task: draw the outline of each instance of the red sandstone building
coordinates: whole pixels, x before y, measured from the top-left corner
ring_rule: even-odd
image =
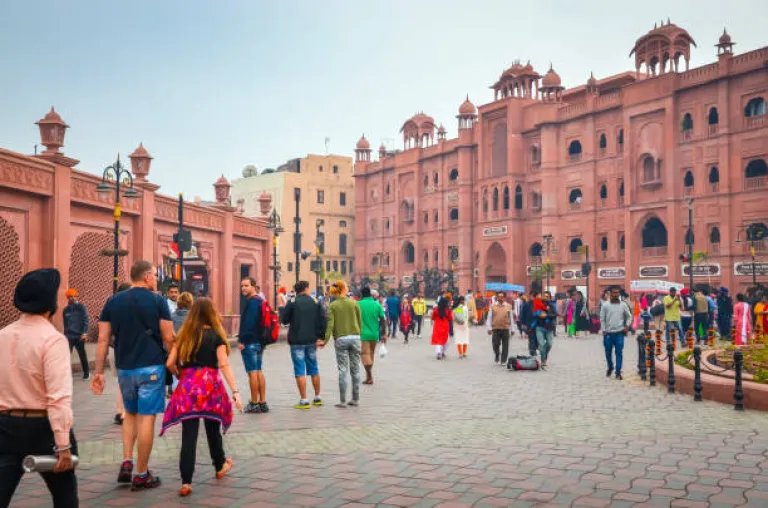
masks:
[[[479,288],[491,280],[531,286],[531,272],[548,259],[554,266],[550,284],[559,291],[586,284],[580,269],[585,259],[582,246],[588,246],[593,267],[589,282],[592,302],[598,289],[617,283],[629,289],[631,280],[656,279],[688,283],[688,273],[678,257],[684,252],[689,199],[693,199],[694,251],[707,253],[694,268],[695,280],[742,290],[752,284],[749,244],[745,242],[745,225],[768,222],[768,126],[765,119],[768,96],[768,47],[735,56],[730,36],[724,32],[716,45],[717,61],[688,71],[690,51],[697,44],[685,30],[669,22],[640,37],[632,50],[636,70],[601,79],[591,76],[585,85],[566,89],[552,67],[541,77],[530,64],[515,63],[493,83],[494,100],[478,109],[467,98],[458,110],[458,138],[447,139],[444,128],[422,112],[407,120],[401,128],[405,150],[389,153],[381,146],[378,161],[372,161],[370,143],[363,137],[356,146],[356,256],[360,275],[376,276],[379,271],[392,282],[432,266],[447,271],[452,246],[458,249],[455,265],[459,289]],[[768,239],[756,243],[757,281],[766,283]]]

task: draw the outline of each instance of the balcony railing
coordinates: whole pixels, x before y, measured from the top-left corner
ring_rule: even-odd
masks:
[[[620,249],[617,251],[618,255],[618,260],[624,260],[625,258],[625,249]]]
[[[759,127],[765,125],[765,119],[767,115],[761,115],[759,116],[755,116],[749,117],[744,119],[744,128],[752,128]]]
[[[709,253],[712,254],[719,254],[720,252],[720,243],[711,243],[709,246]]]
[[[710,189],[712,193],[716,193],[719,192],[719,182],[713,182],[715,183],[710,183]]]
[[[619,206],[624,206],[625,200],[623,195],[620,195],[618,199],[618,202]]]
[[[569,261],[574,262],[579,262],[584,261],[584,254],[577,252],[569,252]]]
[[[608,259],[608,251],[606,250],[601,250],[600,253],[600,258],[601,260],[605,260]]]
[[[571,210],[580,210],[581,208],[581,202],[579,201],[574,201],[576,202],[571,202],[569,203]]]
[[[600,198],[600,207],[602,208],[606,208],[607,206],[607,198]]]
[[[623,143],[619,143],[618,145],[617,143],[617,154],[623,154]]]
[[[682,137],[683,141],[689,141],[692,139],[692,135],[693,133],[692,129],[682,130]]]
[[[718,133],[718,124],[711,124],[707,127],[709,127],[709,130],[708,131],[710,136],[714,136],[715,135]]]
[[[685,186],[684,189],[683,193],[684,197],[689,197],[693,195],[693,190],[694,190],[693,186]]]
[[[604,157],[606,155],[607,151],[606,147],[600,147],[599,149],[599,153],[600,157]]]
[[[573,154],[569,154],[569,160],[571,163],[580,162],[582,158],[582,154],[580,153],[577,153]]]
[[[744,178],[744,190],[755,190],[762,189],[768,187],[768,176],[757,176],[759,177]]]
[[[668,246],[658,246],[656,247],[643,247],[642,252],[643,256],[648,257],[657,257],[666,256],[668,252]]]
[[[531,161],[529,165],[531,172],[536,172],[540,170],[541,165],[541,161]]]
[[[532,256],[534,257],[529,257],[528,261],[528,265],[533,267],[537,267],[542,265],[542,257],[538,256]]]

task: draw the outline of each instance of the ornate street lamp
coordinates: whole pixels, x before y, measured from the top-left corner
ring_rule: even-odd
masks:
[[[133,181],[133,177],[128,169],[121,164],[119,154],[116,161],[113,165],[104,168],[102,181],[96,188],[97,192],[106,193],[115,191],[113,240],[114,239],[113,250],[102,251],[102,255],[111,255],[113,258],[113,294],[117,292],[118,284],[118,257],[127,255],[127,250],[119,250],[119,241],[121,209],[120,199],[121,195],[127,199],[138,198],[141,194],[134,188]]]
[[[278,280],[281,267],[278,258],[279,234],[284,231],[281,225],[281,221],[280,216],[274,207],[269,218],[268,229],[272,230],[273,236],[272,242],[273,250],[273,264],[268,267],[273,271],[273,305],[277,308]]]
[[[751,264],[753,288],[755,292],[757,291],[756,248],[756,243],[761,242],[766,238],[768,238],[768,228],[766,228],[765,224],[760,222],[755,222],[747,226],[742,227],[738,233],[736,243],[744,243],[749,242],[750,246]],[[743,233],[744,238],[741,237]]]
[[[324,219],[317,218],[315,225],[316,229],[315,246],[315,250],[316,258],[314,270],[316,277],[316,296],[319,302],[322,294],[320,286],[320,275],[322,268],[322,261],[321,254],[324,249],[324,235],[321,231],[321,229],[324,225]]]

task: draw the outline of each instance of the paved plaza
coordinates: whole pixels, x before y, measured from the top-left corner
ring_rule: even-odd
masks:
[[[666,394],[666,387],[650,388],[636,376],[636,344],[628,340],[623,382],[605,378],[602,342],[598,337],[571,339],[556,337],[548,371],[518,374],[493,365],[489,336],[480,328],[474,330],[467,360],[458,360],[452,346],[447,361],[435,361],[428,337],[403,346],[402,340],[391,342],[389,357],[376,360],[376,385],[362,387],[361,408],[338,410],[335,362],[332,346],[319,354],[326,406],[305,411],[293,409],[297,396],[286,344],[269,347],[265,360],[271,414],[237,415],[224,444],[228,454],[234,458],[233,475],[216,482],[204,441],[200,441],[193,495],[182,500],[176,496],[180,483],[177,465],[181,428],[172,428],[164,438],[156,438],[151,467],[165,482],[158,490],[133,493],[115,482],[121,455],[120,428],[112,424],[115,382],[110,376],[106,395],[93,397],[86,383],[76,377],[74,407],[80,450],[79,487],[82,506],[284,506],[417,506],[421,507],[504,506],[689,506],[768,506],[768,415],[706,401],[695,404],[690,396]],[[48,494],[39,477],[24,478],[13,507],[51,506]],[[233,353],[233,364],[242,394],[247,394],[247,384],[238,352]],[[515,336],[510,350],[522,354],[527,350],[527,343]]]

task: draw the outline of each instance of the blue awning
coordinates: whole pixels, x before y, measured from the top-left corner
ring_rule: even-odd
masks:
[[[513,291],[521,293],[525,292],[525,286],[512,284],[509,283],[491,282],[486,283],[485,289],[491,291]]]

